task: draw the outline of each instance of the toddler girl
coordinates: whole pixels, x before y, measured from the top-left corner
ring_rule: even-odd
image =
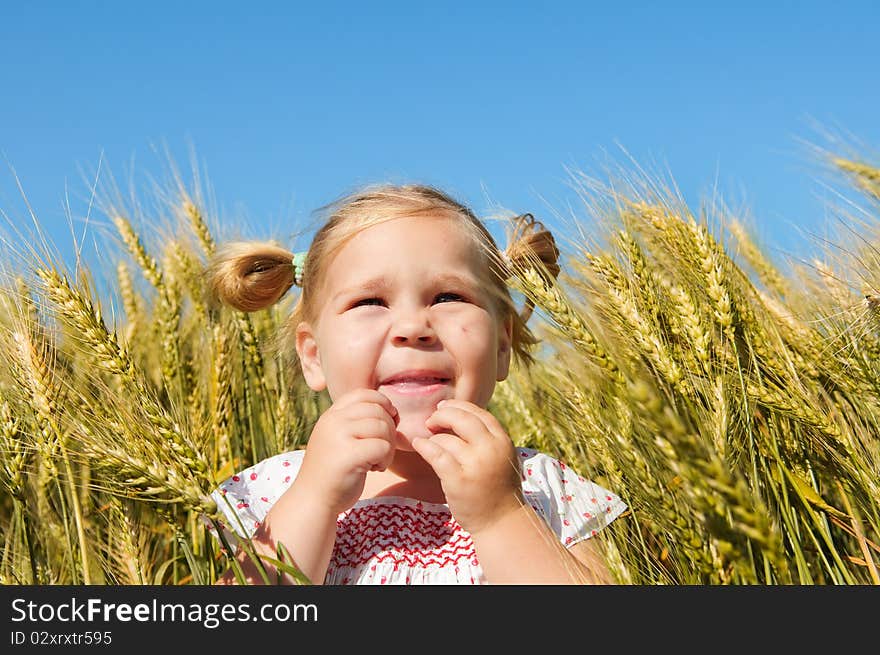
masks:
[[[505,379],[514,356],[527,365],[535,338],[525,325],[531,305],[518,314],[506,285],[511,259],[540,257],[545,274],[558,274],[558,251],[551,235],[528,214],[518,218],[512,242],[503,256],[487,229],[469,209],[436,188],[420,185],[367,187],[331,205],[329,219],[316,234],[304,259],[268,243],[232,244],[217,255],[210,268],[213,292],[227,304],[247,312],[271,306],[296,283],[302,290],[287,328],[306,382],[313,391],[327,390],[333,405],[318,418],[305,448],[266,459],[224,481],[214,495],[228,519],[227,536],[250,536],[256,553],[273,559],[285,551],[310,582],[329,584],[611,583],[611,577],[599,552],[588,540],[626,508],[616,495],[586,480],[549,455],[515,446],[501,424],[486,408],[497,382]],[[262,581],[254,562],[240,549],[237,556],[250,583]],[[220,582],[236,581],[230,570]]]

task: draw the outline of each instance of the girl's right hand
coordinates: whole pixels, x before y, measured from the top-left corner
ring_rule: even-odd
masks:
[[[362,494],[367,472],[384,470],[392,461],[395,449],[396,429],[399,419],[397,410],[386,396],[375,390],[363,388],[351,391],[340,397],[317,421],[310,436],[300,470],[293,483],[302,491],[307,489],[310,496],[336,514],[351,508]]]

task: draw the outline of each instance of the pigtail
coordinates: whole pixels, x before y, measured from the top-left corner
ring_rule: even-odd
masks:
[[[213,299],[245,312],[251,312],[266,308],[277,302],[295,284],[294,254],[270,242],[231,242],[221,247],[210,261],[206,270],[206,280]]]
[[[560,252],[550,231],[530,213],[526,213],[512,219],[513,229],[508,238],[508,245],[503,254],[510,275],[515,275],[518,270],[530,268],[538,272],[547,284],[552,284],[559,274],[560,268],[558,261]],[[524,325],[529,320],[534,308],[534,303],[527,297],[523,307],[519,313]]]

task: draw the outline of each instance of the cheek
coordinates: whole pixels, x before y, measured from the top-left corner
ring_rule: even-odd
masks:
[[[357,374],[361,368],[371,367],[379,351],[377,341],[369,330],[349,325],[340,325],[332,330],[328,330],[321,348],[322,364],[327,375],[333,376]]]
[[[376,347],[376,340],[371,338],[367,332],[363,331],[352,331],[347,333],[344,337],[340,339],[339,350],[344,358],[349,360],[356,359],[356,355],[360,358],[368,358],[369,356]]]
[[[451,321],[446,332],[447,345],[458,357],[462,363],[469,362],[478,362],[484,365],[495,362],[497,358],[497,330],[492,320],[487,317],[479,316],[472,317],[461,317],[456,321]]]

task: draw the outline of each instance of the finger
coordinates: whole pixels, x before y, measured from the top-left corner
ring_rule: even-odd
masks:
[[[376,438],[359,439],[352,445],[352,454],[360,464],[359,468],[364,471],[384,471],[390,464],[394,457],[395,449],[392,443],[384,439]]]
[[[450,452],[437,443],[431,438],[420,437],[412,440],[412,447],[432,468],[441,480],[449,480],[461,474],[461,465]]]
[[[482,439],[490,438],[493,436],[483,421],[476,415],[460,408],[443,404],[425,422],[426,427],[433,431],[451,430],[463,440],[468,443],[474,443]]]
[[[396,427],[387,416],[383,418],[375,417],[370,417],[358,419],[352,421],[350,427],[352,434],[358,439],[381,439],[392,443],[396,435]]]
[[[456,408],[474,415],[484,424],[487,430],[495,436],[506,439],[509,439],[507,432],[495,416],[487,410],[478,406],[472,402],[456,399],[447,399],[438,403],[438,409],[449,407]]]
[[[376,390],[365,388],[360,388],[349,392],[340,397],[331,408],[339,410],[358,403],[373,403],[383,407],[390,416],[394,417],[398,417],[398,411],[389,398]]]
[[[459,465],[463,462],[468,461],[468,452],[469,445],[455,434],[445,433],[441,432],[428,437],[428,440],[444,449],[455,458]]]
[[[377,418],[387,420],[390,425],[396,425],[396,417],[391,416],[385,408],[373,402],[362,401],[357,403],[352,404],[337,410],[337,413],[346,420],[355,420],[367,418]]]

